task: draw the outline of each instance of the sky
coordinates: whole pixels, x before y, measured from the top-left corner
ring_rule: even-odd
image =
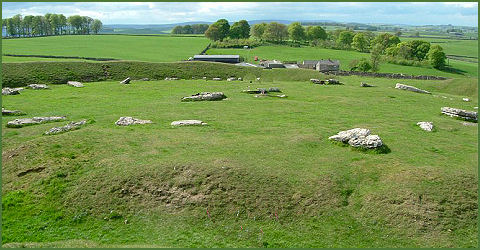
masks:
[[[26,15],[43,15],[47,13],[60,13],[67,16],[74,15],[88,16],[101,20],[104,24],[164,24],[194,21],[205,21],[212,22],[222,18],[232,21],[237,21],[242,19],[251,20],[288,20],[292,21],[325,20],[344,22],[374,23],[420,25],[433,25],[450,24],[460,26],[478,26],[478,2],[472,2],[323,2],[2,2],[2,18],[7,18],[17,14]]]

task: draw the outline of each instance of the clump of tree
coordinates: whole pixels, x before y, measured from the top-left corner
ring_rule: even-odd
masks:
[[[385,53],[389,62],[398,64],[419,66],[424,65],[429,63],[435,68],[442,68],[445,64],[445,60],[446,56],[442,48],[438,45],[430,46],[432,45],[428,42],[420,40],[411,40],[413,41],[401,42],[386,49]]]
[[[445,65],[446,56],[444,52],[442,47],[438,45],[435,45],[431,46],[427,55],[429,61],[434,68],[440,69],[444,67]]]
[[[48,13],[43,16],[39,15],[35,16],[29,15],[22,17],[22,15],[18,14],[10,18],[2,19],[2,29],[5,29],[6,37],[24,37],[45,36],[75,34],[97,34],[101,30],[103,25],[100,20],[85,16],[76,15],[67,17],[62,14],[54,14]]]
[[[365,58],[363,58],[359,60],[353,60],[350,64],[350,70],[353,71],[359,71],[366,72],[371,70],[372,68],[372,64]]]
[[[204,34],[205,32],[209,27],[209,25],[207,24],[195,24],[191,25],[185,25],[183,26],[179,25],[174,27],[171,32],[173,34]]]

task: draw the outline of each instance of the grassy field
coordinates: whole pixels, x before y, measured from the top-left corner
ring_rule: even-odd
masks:
[[[139,36],[117,35],[108,35],[86,36],[81,35],[77,36],[63,36],[17,39],[6,39],[2,40],[2,53],[11,54],[43,55],[66,56],[101,57],[129,60],[136,60],[152,62],[168,62],[185,60],[194,55],[199,53],[209,44],[209,40],[203,37],[184,37],[162,36]],[[11,57],[3,56],[1,61],[8,62],[19,62],[28,60],[28,58]],[[29,58],[33,61],[39,61],[38,58]]]
[[[153,36],[103,35],[97,36],[70,36],[17,39],[6,39],[2,41],[3,53],[13,54],[53,55],[62,56],[103,57],[125,60],[135,60],[151,62],[171,62],[185,60],[203,50],[210,41],[204,37],[176,36],[161,35]],[[341,60],[341,69],[349,71],[349,63],[353,60],[370,57],[369,53],[362,53],[354,51],[335,50],[309,47],[296,48],[283,46],[262,46],[251,50],[235,49],[209,49],[207,54],[239,54],[252,63],[254,56],[264,59],[290,60],[299,61],[331,58]],[[463,56],[478,56],[478,41],[466,41],[442,39],[423,39],[432,42],[439,43],[445,50],[447,54]],[[445,72],[434,69],[429,66],[421,67],[406,66],[384,63],[380,67],[380,72],[400,73],[418,75],[438,75],[450,77],[456,77],[463,76],[456,73]],[[450,66],[467,76],[478,76],[478,64],[449,59]],[[52,59],[28,57],[27,58],[2,56],[2,62],[56,61],[86,61],[73,59]],[[407,40],[410,38],[401,38]]]
[[[445,39],[423,38],[409,38],[401,37],[401,41],[419,40],[423,40],[429,42],[433,45],[440,45],[444,50],[447,55],[456,55],[472,57],[478,58],[478,40],[463,40]]]
[[[478,104],[476,80],[454,79],[442,82],[351,77],[338,77],[346,85],[332,86],[313,85],[306,81],[277,81],[267,78],[259,82],[150,81],[121,85],[116,82],[95,82],[78,89],[63,85],[53,85],[51,90],[26,90],[16,96],[3,96],[2,107],[25,111],[27,116],[66,115],[70,121],[90,118],[91,122],[79,130],[54,136],[42,136],[47,129],[67,123],[62,122],[12,129],[4,125],[15,117],[2,117],[2,243],[6,246],[63,246],[250,247],[476,247],[478,243],[478,124],[463,125],[461,121],[440,114],[440,107],[447,106],[472,110]],[[379,135],[392,152],[385,154],[375,154],[353,150],[330,142],[328,136],[353,127],[364,127]],[[223,91],[229,99],[216,102],[181,103],[180,98],[201,91]],[[288,98],[259,99],[239,92],[248,87],[279,87]],[[118,128],[114,123],[121,115],[153,120],[153,124]],[[432,96],[394,89],[396,81],[433,91]],[[199,119],[209,126],[172,128],[170,122],[181,119]],[[429,134],[415,125],[419,121],[433,121],[437,130]],[[360,81],[378,86],[373,88],[360,88]],[[471,97],[473,102],[462,102],[463,97]]]

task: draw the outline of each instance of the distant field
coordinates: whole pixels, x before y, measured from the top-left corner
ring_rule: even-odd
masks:
[[[137,60],[153,62],[167,62],[185,60],[194,55],[199,53],[209,44],[209,40],[203,37],[182,37],[160,36],[143,36],[109,35],[85,36],[63,36],[17,39],[6,39],[2,40],[2,53],[15,54],[24,54],[45,55],[68,56],[99,57],[104,57],[127,60]],[[8,57],[3,56],[2,59],[6,62],[15,62],[28,61],[28,58]],[[44,60],[30,58],[34,61]]]
[[[187,36],[151,35],[100,35],[98,36],[73,36],[51,37],[16,39],[6,39],[2,41],[3,49],[2,53],[67,56],[104,57],[126,60],[135,60],[151,62],[168,62],[184,60],[200,52],[209,44],[209,40],[199,35]],[[368,53],[308,47],[296,48],[284,46],[262,46],[251,50],[237,49],[210,49],[207,54],[239,54],[252,63],[255,55],[263,59],[293,60],[297,61],[332,58],[340,60],[342,70],[348,70],[350,61],[357,59],[371,57]],[[477,56],[478,48],[478,41],[466,41],[442,39],[435,39],[421,38],[424,40],[438,44],[444,47],[446,53],[464,56]],[[462,75],[439,71],[430,67],[418,67],[406,66],[383,63],[380,67],[380,72],[388,72],[421,75],[437,75],[451,77],[457,77]],[[466,75],[473,76],[478,76],[478,64],[449,59],[450,65]],[[25,58],[2,56],[3,62],[54,61],[85,61],[76,59],[50,59],[29,57]],[[402,40],[411,40],[415,38],[402,38]]]
[[[283,61],[283,60],[303,62],[303,60],[330,59],[340,60],[342,70],[349,70],[349,63],[353,60],[363,58],[369,58],[371,54],[352,51],[348,51],[309,47],[304,47],[298,48],[283,46],[261,46],[250,50],[240,49],[210,49],[206,52],[209,54],[238,54],[246,58],[246,61],[253,62],[255,56],[257,56],[261,59],[273,60],[274,59]],[[397,64],[382,63],[380,66],[380,72],[385,72],[400,73],[418,75],[436,75],[450,77],[457,77],[461,75],[441,71],[428,67],[420,67],[396,65]],[[477,64],[461,62],[456,62],[450,60],[451,65],[463,71],[468,75],[474,76],[478,75],[477,70],[478,68]]]
[[[396,79],[353,77],[337,77],[344,85],[316,86],[308,81],[273,81],[262,77],[261,81],[236,82],[191,80],[134,82],[124,86],[115,81],[92,82],[79,89],[64,85],[51,85],[51,90],[25,90],[19,95],[1,97],[4,108],[23,110],[28,116],[66,115],[70,122],[89,118],[94,121],[79,130],[53,136],[42,135],[47,129],[68,123],[59,122],[14,129],[5,127],[7,122],[18,117],[2,117],[2,244],[12,246],[133,246],[188,247],[475,247],[478,243],[478,124],[463,125],[461,121],[440,114],[440,107],[449,106],[472,110],[479,100],[471,95],[477,91],[476,84],[465,79],[441,81],[400,80],[401,82],[432,91],[432,96],[394,89]],[[375,154],[357,151],[329,142],[328,136],[353,127],[364,127],[379,135],[391,151],[387,154]],[[202,91],[223,91],[229,100],[214,102],[181,103],[179,98]],[[249,87],[279,87],[288,98],[256,98],[240,91]],[[153,124],[118,127],[113,124],[121,115],[153,120]],[[209,126],[172,128],[170,122],[180,119],[199,119],[207,122]],[[425,132],[415,125],[417,121],[433,121],[437,132]],[[360,88],[360,81],[378,86],[371,88]],[[462,97],[472,97],[472,102],[463,102]],[[263,72],[287,72],[280,69]]]
[[[400,38],[402,41],[419,40],[423,40],[432,43],[432,45],[440,45],[444,50],[447,55],[457,55],[473,57],[478,58],[478,40],[463,40],[445,39],[423,38],[408,38],[402,37]]]

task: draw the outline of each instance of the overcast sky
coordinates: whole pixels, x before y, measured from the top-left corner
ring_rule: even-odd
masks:
[[[3,19],[17,14],[28,15],[42,15],[46,13],[61,13],[67,16],[74,15],[84,15],[99,19],[105,24],[161,24],[194,21],[215,21],[223,17],[231,21],[237,21],[242,19],[251,20],[329,20],[341,22],[377,23],[418,25],[433,24],[446,24],[472,26],[478,26],[478,2],[454,2],[432,3],[423,2],[411,3],[385,3],[371,2],[367,3],[353,2],[220,2],[177,3],[173,2],[40,2],[2,2],[2,13]]]

